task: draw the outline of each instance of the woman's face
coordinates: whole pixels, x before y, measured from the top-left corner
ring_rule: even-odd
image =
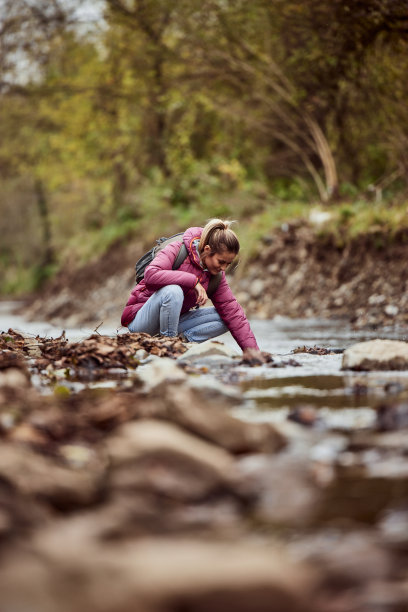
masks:
[[[211,254],[211,249],[209,245],[205,245],[203,253],[202,260],[204,264],[212,275],[216,275],[221,271],[225,271],[235,258],[236,254],[232,252],[225,250]]]

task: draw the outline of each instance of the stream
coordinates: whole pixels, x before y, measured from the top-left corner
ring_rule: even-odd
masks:
[[[405,395],[408,384],[408,372],[346,372],[341,370],[342,356],[341,351],[358,342],[379,338],[406,340],[406,332],[393,328],[371,331],[354,330],[349,323],[343,320],[295,319],[277,317],[272,320],[252,320],[251,325],[261,349],[270,352],[282,367],[239,368],[242,374],[237,383],[246,402],[235,413],[241,420],[277,422],[286,420],[290,412],[297,407],[310,407],[318,412],[319,416],[331,428],[351,429],[371,427],[375,418],[375,408],[387,397],[399,398]],[[6,331],[10,328],[29,335],[56,338],[64,331],[69,341],[76,341],[89,337],[95,330],[87,327],[64,329],[42,321],[28,321],[13,312],[18,303],[5,301],[0,303],[0,331]],[[305,346],[309,348],[320,347],[338,351],[330,355],[320,355],[305,353],[294,353],[295,349]],[[126,332],[125,328],[117,327],[112,324],[102,324],[97,330],[99,334],[111,336]],[[237,349],[237,345],[229,333],[219,339],[230,347]],[[299,365],[284,365],[290,360],[295,360]],[[205,373],[203,383],[209,375]],[[110,384],[102,381],[99,385]]]

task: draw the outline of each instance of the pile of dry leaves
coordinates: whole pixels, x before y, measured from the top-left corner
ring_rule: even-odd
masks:
[[[343,352],[343,349],[329,349],[322,347],[315,346],[313,347],[308,347],[304,345],[300,347],[295,348],[292,352],[295,354],[305,353],[315,355],[331,355],[341,353]]]
[[[39,371],[52,367],[53,369],[96,370],[106,370],[114,368],[120,368],[124,369],[137,367],[140,360],[140,350],[144,354],[150,354],[162,357],[176,357],[184,353],[187,349],[185,344],[178,338],[154,337],[144,333],[136,334],[127,333],[111,337],[94,334],[88,338],[77,342],[69,342],[63,334],[57,338],[28,337],[9,329],[7,333],[0,333],[0,368],[3,361],[9,367],[12,361],[24,357],[31,359],[32,366]]]

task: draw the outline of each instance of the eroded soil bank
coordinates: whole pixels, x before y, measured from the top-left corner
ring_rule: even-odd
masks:
[[[343,246],[339,244],[339,239],[332,236],[319,236],[307,226],[292,224],[264,237],[264,245],[258,258],[250,263],[242,278],[237,281],[237,296],[253,317],[271,318],[276,314],[294,317],[305,317],[318,316],[323,318],[344,317],[358,327],[376,328],[386,325],[408,326],[408,268],[406,264],[408,253],[408,235],[406,230],[391,238],[380,231],[360,237]]]
[[[238,267],[230,282],[238,298],[250,318],[272,318],[276,315],[295,317],[344,317],[358,327],[374,328],[386,325],[408,327],[408,236],[405,230],[391,238],[379,231],[363,236],[342,246],[338,237],[319,235],[319,231],[306,224],[292,223],[270,233],[266,232],[258,256],[243,267]],[[71,327],[86,323],[95,325],[102,321],[111,321],[118,325],[123,307],[133,286],[135,260],[141,255],[140,246],[131,244],[126,246],[116,246],[101,259],[79,270],[73,262],[39,295],[28,301],[24,309],[26,315],[36,320],[45,319]]]

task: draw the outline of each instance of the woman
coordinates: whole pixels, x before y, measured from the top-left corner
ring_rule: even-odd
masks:
[[[202,342],[229,331],[243,351],[245,359],[265,361],[242,308],[232,293],[225,276],[225,270],[238,254],[240,247],[237,236],[230,228],[231,222],[212,218],[203,228],[195,227],[187,229],[183,236],[183,241],[189,254],[179,268],[173,271],[172,267],[181,245],[181,241],[173,242],[160,251],[146,269],[143,280],[134,288],[123,312],[121,322],[132,332],[144,332],[154,335],[159,333],[166,336],[174,336],[183,335],[186,340],[192,342]],[[222,272],[222,278],[212,297],[213,307],[202,308],[208,299],[207,290],[212,275]]]

